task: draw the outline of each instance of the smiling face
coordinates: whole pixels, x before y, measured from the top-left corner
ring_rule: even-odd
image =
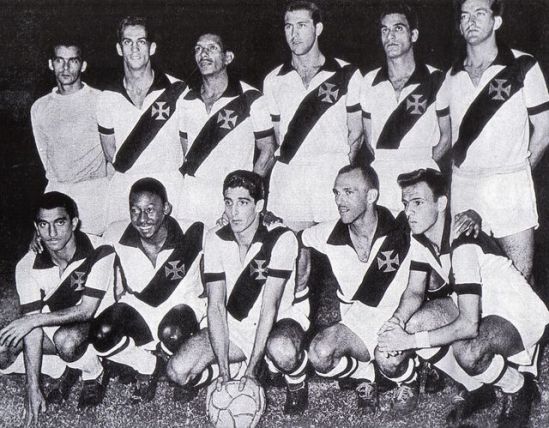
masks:
[[[377,189],[370,189],[360,170],[355,169],[348,172],[339,174],[336,179],[333,190],[335,200],[339,213],[341,221],[345,224],[349,224],[362,217],[372,208],[377,196]]]
[[[44,246],[51,252],[57,252],[63,250],[71,240],[74,240],[74,232],[78,224],[78,218],[71,219],[65,208],[59,207],[58,208],[48,209],[41,208],[39,211],[35,221],[35,228]]]
[[[294,55],[303,55],[309,52],[317,42],[317,40],[323,29],[323,24],[321,23],[314,24],[310,11],[306,10],[295,10],[286,13],[284,19],[284,30],[287,43],[290,49]]]
[[[254,222],[263,208],[263,200],[255,202],[248,189],[241,187],[228,187],[224,193],[225,213],[229,220],[229,224],[234,234],[241,233],[248,229]]]
[[[491,0],[467,0],[461,5],[460,24],[460,32],[469,45],[477,45],[487,40],[495,37],[495,31],[502,25],[502,18],[494,15],[491,9]]]
[[[170,213],[170,206],[168,202],[163,203],[161,197],[151,192],[143,191],[144,192],[132,193],[130,196],[130,212],[131,224],[137,231],[142,239],[147,240],[152,240],[160,230],[164,222],[165,217]]]
[[[408,20],[404,14],[395,13],[386,15],[381,19],[381,42],[386,55],[389,58],[395,58],[400,57],[412,51],[413,45],[418,39],[418,30],[416,29],[411,30]]]
[[[404,205],[405,212],[411,230],[413,234],[422,234],[426,232],[435,225],[441,212],[443,212],[446,206],[446,197],[442,196],[438,198],[434,196],[433,192],[426,182],[418,182],[418,183],[402,188],[402,201]]]
[[[234,56],[231,51],[225,51],[223,45],[222,41],[218,35],[212,34],[203,34],[198,40],[195,46],[194,51],[195,61],[200,71],[203,76],[214,75],[224,71],[228,65],[232,62]]]
[[[147,66],[150,62],[150,57],[156,52],[156,45],[153,41],[152,44],[147,38],[147,33],[145,27],[141,25],[129,25],[131,26],[126,26],[122,32],[120,42],[116,45],[118,54],[123,58],[125,66],[134,70],[140,70]]]

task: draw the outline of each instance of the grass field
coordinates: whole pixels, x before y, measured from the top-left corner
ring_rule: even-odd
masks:
[[[381,410],[373,417],[363,417],[356,408],[356,399],[353,391],[340,391],[336,382],[314,379],[310,383],[310,408],[301,415],[293,417],[283,416],[284,388],[267,388],[268,407],[260,423],[260,427],[356,427],[360,426],[379,427],[434,427],[445,426],[445,416],[451,408],[450,401],[456,386],[448,380],[444,392],[433,395],[421,395],[418,407],[412,414],[404,416],[393,413],[390,409],[391,391],[381,395]],[[77,408],[79,384],[75,387],[68,401],[62,405],[52,405],[41,419],[41,427],[142,427],[150,428],[192,426],[207,426],[208,422],[205,413],[205,389],[189,404],[174,403],[172,399],[172,387],[166,382],[160,382],[155,401],[142,405],[132,405],[128,403],[130,388],[113,379],[109,384],[104,403],[95,409],[80,412]],[[0,376],[0,427],[20,427],[23,421],[24,395],[24,377],[20,375]],[[549,427],[549,354],[545,353],[542,362],[540,381],[542,400],[533,410],[531,421],[533,427]],[[16,295],[13,284],[0,288],[0,327],[17,315]],[[466,421],[469,425],[486,428],[494,426],[501,406],[497,405]],[[11,283],[7,273],[10,269],[2,269],[2,284]]]

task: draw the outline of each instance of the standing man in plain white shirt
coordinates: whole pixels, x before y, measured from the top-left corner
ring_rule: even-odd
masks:
[[[53,55],[47,63],[56,80],[56,85],[50,93],[38,99],[31,108],[31,120],[35,142],[43,165],[48,183],[44,192],[57,191],[65,193],[73,198],[80,208],[81,231],[98,235],[103,233],[105,225],[105,199],[107,183],[106,164],[97,132],[96,107],[100,91],[89,86],[82,81],[81,76],[88,66],[83,59],[81,46],[73,40],[63,40],[54,45]]]

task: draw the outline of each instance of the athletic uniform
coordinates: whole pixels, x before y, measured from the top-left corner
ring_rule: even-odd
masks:
[[[437,109],[448,109],[451,117],[454,160],[451,194],[451,209],[454,214],[469,209],[475,209],[483,217],[483,225],[498,238],[514,234],[538,225],[535,195],[528,158],[529,136],[529,115],[534,115],[549,109],[549,95],[541,69],[533,57],[517,50],[511,50],[504,46],[499,46],[497,58],[484,72],[478,85],[474,86],[468,74],[464,69],[462,57],[449,71],[437,98]]]
[[[378,223],[374,237],[368,262],[360,262],[352,243],[348,226],[339,220],[321,223],[303,231],[301,236],[302,244],[326,255],[338,286],[337,294],[341,316],[341,322],[357,335],[365,344],[372,358],[377,344],[377,333],[382,324],[391,317],[394,311],[398,306],[401,296],[407,285],[409,270],[409,261],[408,254],[410,242],[409,233],[401,222],[394,219],[388,209],[377,205]]]
[[[75,254],[60,277],[59,267],[53,262],[49,253],[45,250],[39,255],[29,251],[17,265],[16,270],[16,286],[19,297],[21,313],[26,314],[44,312],[52,312],[72,307],[78,304],[84,296],[99,298],[101,302],[96,312],[96,317],[107,307],[114,302],[114,268],[116,255],[113,248],[107,245],[95,246],[97,239],[76,230],[75,234],[76,244]],[[80,360],[67,365],[82,370],[84,379],[94,379],[101,373],[102,367],[96,355],[90,356],[88,350]],[[2,372],[17,372],[19,367],[24,369],[22,353],[11,367]],[[44,332],[53,342],[53,337],[59,326],[42,327]]]
[[[521,365],[529,365],[534,355],[535,346],[543,334],[545,327],[549,322],[549,313],[543,302],[539,298],[525,279],[516,269],[505,255],[494,239],[482,232],[477,239],[463,235],[452,242],[451,246],[446,242],[441,253],[437,254],[433,247],[423,235],[414,236],[411,252],[411,270],[429,272],[433,269],[440,273],[453,289],[452,297],[457,302],[457,296],[461,294],[476,294],[481,296],[482,317],[496,315],[509,321],[518,331],[522,339],[525,350],[508,358],[511,362]]]
[[[264,82],[264,90],[273,122],[279,124],[281,146],[277,162],[273,168],[270,185],[269,209],[288,221],[324,221],[337,218],[338,214],[332,199],[333,180],[340,168],[349,163],[348,154],[350,149],[348,143],[347,113],[360,112],[360,98],[359,94],[362,75],[355,67],[339,59],[327,58],[325,62],[306,88],[296,70],[288,62],[278,67],[268,74]]]
[[[59,94],[57,86],[48,94],[36,100],[31,109],[31,119],[36,146],[46,173],[48,183],[44,192],[57,191],[70,195],[78,205],[82,231],[98,235],[104,233],[105,223],[105,201],[108,182],[106,175],[106,164],[97,129],[96,108],[100,92],[84,83],[82,88],[74,93],[65,95]]]
[[[159,340],[158,333],[161,322],[168,312],[177,305],[184,304],[192,309],[198,322],[206,315],[206,300],[203,296],[203,287],[199,270],[204,234],[204,224],[179,221],[167,216],[165,220],[168,232],[165,243],[157,256],[155,266],[144,252],[138,232],[132,225],[125,222],[118,222],[110,225],[105,234],[104,239],[113,245],[119,257],[124,279],[125,292],[118,301],[117,305],[123,304],[135,309],[140,320],[146,326],[136,335],[132,337],[136,344],[146,350],[154,350]],[[130,366],[132,361],[123,361]]]
[[[268,277],[282,278],[287,280],[280,302],[276,320],[291,318],[298,322],[306,332],[309,325],[308,315],[310,309],[306,299],[307,290],[302,290],[299,294],[295,294],[295,269],[298,250],[297,241],[292,231],[280,225],[270,229],[261,224],[255,234],[250,247],[243,261],[240,260],[238,244],[232,231],[228,225],[210,233],[207,238],[204,256],[204,273],[205,282],[225,281],[227,296],[227,311],[229,339],[242,350],[247,358],[251,356],[257,326],[260,318],[263,293],[262,289]]]
[[[99,132],[103,135],[115,135],[116,147],[113,164],[116,171],[111,180],[109,190],[110,196],[107,213],[107,223],[127,219],[128,213],[127,201],[131,185],[142,177],[153,177],[162,182],[167,189],[169,200],[177,203],[184,181],[178,170],[184,160],[177,128],[177,118],[175,117],[176,101],[186,88],[185,83],[165,74],[155,71],[154,80],[141,108],[134,105],[122,83],[122,78],[101,93],[98,101],[97,116]],[[173,214],[177,216],[177,206],[173,206]]]
[[[179,99],[177,106],[177,112],[180,136],[187,139],[188,147],[182,171],[186,177],[179,205],[181,217],[203,221],[207,225],[214,226],[217,219],[221,217],[224,209],[222,195],[223,181],[230,172],[241,169],[253,171],[256,140],[275,134],[273,128],[265,99],[259,91],[245,83],[230,78],[227,89],[213,105],[208,113],[198,90],[192,89]]]
[[[387,66],[373,70],[364,77],[361,92],[362,115],[371,121],[371,134],[369,142],[374,150],[375,159],[372,165],[379,177],[380,185],[379,204],[388,208],[396,215],[402,210],[401,190],[397,183],[397,175],[421,168],[439,169],[432,157],[432,148],[439,143],[440,133],[436,116],[449,113],[436,111],[435,106],[436,95],[444,78],[442,71],[428,65],[417,63],[415,69],[397,99],[394,88],[388,77]]]

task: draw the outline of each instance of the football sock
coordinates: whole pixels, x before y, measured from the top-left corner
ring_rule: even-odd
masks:
[[[488,367],[484,372],[473,377],[484,383],[497,385],[506,393],[513,393],[518,391],[524,384],[524,376],[516,369],[506,365],[505,361],[502,355],[496,354],[493,358]]]
[[[88,346],[84,354],[77,360],[73,362],[67,363],[67,366],[82,371],[82,379],[83,381],[95,379],[102,373],[103,367],[95,350],[92,346]]]
[[[308,355],[307,351],[303,351],[303,354],[301,358],[297,368],[290,373],[285,373],[284,376],[288,386],[296,385],[300,384],[306,380],[307,375],[306,371],[308,360]]]

